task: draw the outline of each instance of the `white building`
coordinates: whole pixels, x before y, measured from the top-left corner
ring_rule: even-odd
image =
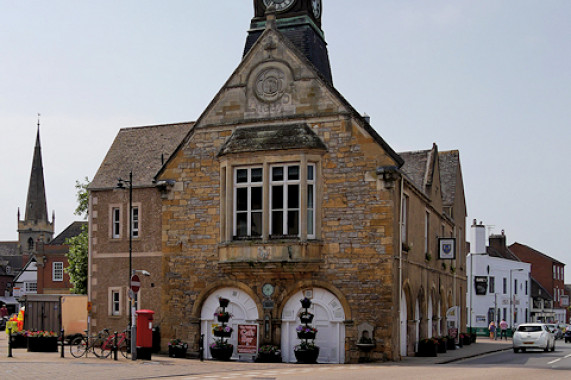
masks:
[[[481,335],[488,335],[488,325],[494,319],[497,325],[504,318],[511,328],[521,323],[529,321],[530,310],[531,280],[530,282],[531,264],[522,262],[510,252],[505,243],[505,236],[502,231],[501,235],[490,236],[490,245],[486,247],[486,227],[482,224],[477,224],[475,219],[471,227],[470,252],[467,256],[467,269],[468,285],[466,302],[468,319],[466,329],[470,331],[474,331]]]

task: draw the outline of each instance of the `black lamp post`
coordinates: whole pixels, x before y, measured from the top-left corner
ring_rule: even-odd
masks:
[[[132,200],[133,178],[132,171],[130,171],[128,180],[118,178],[117,188],[121,189],[125,189],[125,184],[128,184],[129,192],[129,226],[128,230],[129,238],[129,261],[128,284],[128,288],[131,288],[132,264],[132,213],[133,211]],[[131,297],[131,302],[129,303],[128,320],[128,326],[131,326],[131,332],[132,330],[133,320],[132,310],[133,306],[133,297]],[[131,336],[132,341],[137,337]],[[132,351],[131,353],[132,357],[134,354]]]

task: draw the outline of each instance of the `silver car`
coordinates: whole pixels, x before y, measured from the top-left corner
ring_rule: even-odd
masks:
[[[547,352],[548,350],[555,351],[555,338],[546,325],[541,323],[526,323],[518,326],[513,335],[513,349],[515,353],[520,351],[524,352],[528,349],[542,349]]]

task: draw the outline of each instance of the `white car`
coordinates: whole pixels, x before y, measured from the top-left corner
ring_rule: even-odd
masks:
[[[524,352],[528,349],[542,349],[547,352],[548,350],[555,351],[555,338],[546,325],[541,323],[526,323],[518,326],[513,335],[513,349],[515,353],[520,351]]]

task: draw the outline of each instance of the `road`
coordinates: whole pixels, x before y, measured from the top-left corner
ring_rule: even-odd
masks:
[[[466,367],[483,366],[504,367],[519,367],[555,370],[571,370],[571,343],[565,343],[561,340],[556,340],[556,350],[553,352],[546,352],[535,350],[517,354],[512,351],[505,351],[468,360],[463,361],[457,365]],[[568,375],[571,380],[571,371]]]

